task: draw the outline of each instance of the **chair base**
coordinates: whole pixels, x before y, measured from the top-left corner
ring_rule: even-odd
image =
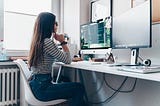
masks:
[[[68,101],[66,101],[64,102],[53,106],[69,106],[69,105]]]

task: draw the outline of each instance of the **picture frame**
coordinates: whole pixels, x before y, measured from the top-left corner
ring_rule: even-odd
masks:
[[[156,22],[160,23],[160,8],[159,3],[160,5],[160,0],[152,0],[152,22]]]
[[[112,16],[112,0],[99,0],[97,1],[92,1],[91,4],[91,9],[90,22],[97,22],[103,20],[107,17],[108,17]]]

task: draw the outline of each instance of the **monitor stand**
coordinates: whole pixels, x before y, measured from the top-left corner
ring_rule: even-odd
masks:
[[[132,48],[131,51],[131,62],[130,60],[131,65],[137,65],[138,58],[139,54],[139,48]]]
[[[138,62],[139,54],[139,48],[132,48],[131,51],[131,59],[129,64],[127,63],[120,63],[106,64],[109,66],[139,66]],[[107,62],[106,61],[106,63],[107,63]]]

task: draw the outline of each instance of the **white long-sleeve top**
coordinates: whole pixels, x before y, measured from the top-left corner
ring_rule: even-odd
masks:
[[[70,64],[71,63],[71,59],[70,52],[65,52],[61,51],[58,47],[53,41],[54,40],[48,39],[50,38],[45,38],[44,43],[43,49],[44,53],[44,60],[39,63],[37,67],[32,66],[31,69],[32,70],[34,74],[44,74],[51,73],[52,69],[52,64],[57,61],[60,62],[62,62],[66,64]]]

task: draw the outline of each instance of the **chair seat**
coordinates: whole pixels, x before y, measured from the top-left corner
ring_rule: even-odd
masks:
[[[27,64],[21,59],[18,59],[14,61],[19,67],[20,69],[20,73],[24,86],[25,101],[29,104],[35,106],[43,106],[54,105],[62,103],[66,101],[65,99],[60,99],[48,101],[41,101],[37,99],[36,98],[33,94],[31,90],[27,79],[31,76],[31,72],[28,68]]]

